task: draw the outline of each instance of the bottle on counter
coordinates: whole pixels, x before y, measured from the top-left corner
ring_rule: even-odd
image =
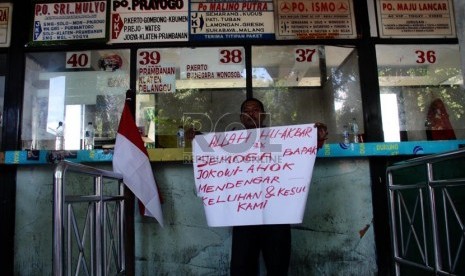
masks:
[[[348,144],[350,143],[349,134],[348,126],[346,125],[344,125],[343,128],[343,134],[342,132],[343,138],[343,142],[344,144]]]
[[[179,126],[178,128],[177,135],[177,147],[180,148],[184,148],[185,146],[185,134],[183,126]]]
[[[353,117],[351,124],[351,131],[353,139],[353,143],[359,143],[359,128],[358,124],[355,117],[354,119]]]
[[[84,149],[87,150],[93,150],[94,148],[94,144],[95,130],[92,122],[88,122],[88,123],[85,129],[84,142]]]
[[[60,121],[58,124],[58,126],[55,131],[56,140],[55,143],[55,150],[64,150],[64,127],[62,122]]]

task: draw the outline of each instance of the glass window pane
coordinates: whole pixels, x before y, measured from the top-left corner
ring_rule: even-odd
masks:
[[[359,127],[359,134],[364,132],[358,65],[358,59],[356,49],[347,47],[295,45],[291,46],[256,46],[252,48],[252,56],[254,95],[263,101],[269,115],[269,125],[274,126],[319,122],[323,122],[327,124],[330,134],[327,142],[343,142],[343,132],[346,127],[349,131],[354,118]],[[350,138],[353,142],[353,134]]]
[[[6,71],[6,56],[7,55],[4,54],[0,55],[0,151],[2,148],[2,139],[3,133],[2,135],[3,127],[3,113],[4,107],[5,87],[5,81],[6,75],[5,77]]]
[[[429,140],[450,140],[465,136],[463,123],[465,96],[463,89],[463,81],[460,64],[459,45],[377,45],[376,48],[378,68],[384,137],[386,142]]]
[[[22,122],[22,149],[55,149],[55,137],[59,123],[62,122],[64,129],[64,150],[75,150],[83,148],[82,140],[85,128],[88,122],[93,122],[95,129],[95,148],[101,148],[104,144],[113,145],[127,91],[129,87],[130,54],[129,50],[97,50],[93,51],[71,52],[29,53],[26,57],[25,92]]]
[[[138,50],[136,122],[146,137],[144,137],[147,147],[176,147],[176,134],[179,126],[186,128],[192,126],[200,132],[224,131],[232,128],[239,118],[240,104],[245,98],[245,52],[243,47],[207,47],[205,48],[184,48],[142,49]]]

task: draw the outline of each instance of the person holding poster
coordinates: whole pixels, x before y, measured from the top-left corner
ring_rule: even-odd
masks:
[[[290,260],[291,246],[291,233],[290,224],[269,224],[265,225],[255,225],[233,226],[231,259],[230,268],[230,275],[258,275],[260,251],[262,253],[268,275],[287,275]],[[263,123],[266,116],[263,103],[256,98],[251,98],[244,101],[241,106],[241,112],[240,119],[245,128],[250,129],[263,127]],[[327,136],[327,130],[325,125],[321,123],[317,123],[318,133],[318,148],[321,148]]]
[[[216,188],[210,184],[199,183],[198,190],[208,208],[207,219],[209,226],[233,226],[232,233],[232,245],[230,267],[230,275],[259,275],[259,262],[260,252],[262,254],[268,275],[287,275],[290,262],[291,246],[291,230],[290,223],[297,220],[280,219],[281,216],[290,217],[296,215],[283,213],[289,206],[276,206],[281,214],[273,213],[268,217],[268,222],[261,222],[251,215],[245,218],[227,213],[212,211],[211,207],[223,209],[224,200],[211,195]],[[266,116],[263,103],[256,98],[249,98],[241,104],[240,122],[246,130],[259,129],[268,129],[264,124]],[[312,133],[312,137],[316,138],[316,144],[310,145],[303,144],[301,148],[312,149],[313,159],[316,150],[322,147],[328,134],[325,124],[317,123],[313,125],[305,126],[305,130]],[[217,148],[226,144],[217,139],[212,142],[204,144],[207,151],[212,147]],[[254,149],[248,148],[242,148],[248,152],[235,152],[240,156],[254,155]],[[248,174],[248,170],[236,168],[233,172],[241,172],[252,178],[253,171]],[[186,136],[190,140],[197,134],[192,129],[187,131]],[[255,203],[255,207],[262,207],[271,205],[266,200],[261,203]],[[232,176],[226,179],[231,183],[242,183],[242,179],[235,182]],[[193,147],[193,155],[200,143],[197,138]],[[206,164],[198,161],[194,165],[203,169]],[[206,134],[199,140],[208,141],[210,136]],[[317,134],[313,133],[312,128],[317,127]],[[299,155],[299,158],[307,159],[306,155]],[[288,129],[297,129],[297,126],[289,126]],[[218,177],[214,177],[215,181],[221,181]],[[300,170],[305,171],[306,167],[300,167]],[[287,187],[284,183],[278,187]],[[292,205],[294,201],[286,201]],[[218,166],[215,170],[221,171]],[[297,176],[294,171],[293,178]],[[242,135],[238,133],[230,135]],[[213,165],[218,163],[209,162]],[[229,199],[235,197],[237,196],[230,196]],[[203,157],[207,154],[203,152]],[[207,160],[217,160],[213,158]],[[243,140],[239,138],[235,140]]]

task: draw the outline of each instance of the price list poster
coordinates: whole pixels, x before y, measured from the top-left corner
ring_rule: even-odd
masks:
[[[353,39],[357,37],[353,4],[352,0],[326,0],[322,1],[306,0],[297,1],[287,0],[276,0],[277,15],[276,24],[277,33],[275,39]]]

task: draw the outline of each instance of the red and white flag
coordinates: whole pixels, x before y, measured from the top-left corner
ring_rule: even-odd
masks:
[[[145,207],[145,215],[153,217],[163,226],[163,218],[160,199],[147,151],[145,147],[129,107],[127,103],[125,103],[119,126],[114,149],[113,160],[113,171],[122,174],[124,183],[135,195],[142,203]]]

